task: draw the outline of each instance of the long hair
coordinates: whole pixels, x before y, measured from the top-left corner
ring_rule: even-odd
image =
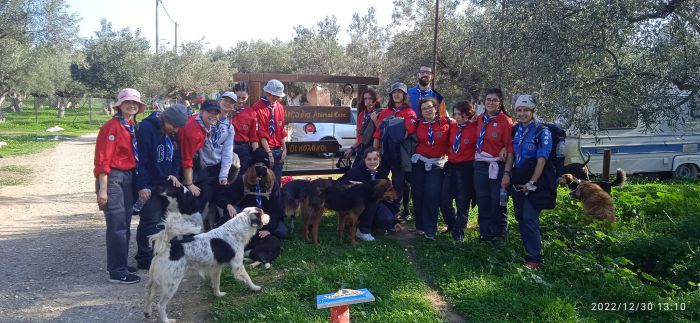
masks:
[[[499,105],[498,109],[507,116],[511,117],[507,112],[504,105],[504,96],[502,90],[499,88],[490,88],[485,90],[485,97],[489,95],[490,94],[494,94],[498,96],[499,100]]]
[[[358,104],[358,115],[363,111],[367,110],[367,107],[364,102],[364,98],[365,94],[370,94],[373,99],[373,100],[378,103],[375,105],[375,109],[378,109],[380,104],[378,96],[375,90],[373,89],[366,89],[362,94],[360,98],[360,100]]]
[[[408,94],[400,90],[397,90],[402,92],[404,97],[399,107],[403,109],[406,108],[412,108]],[[390,108],[394,109],[398,108],[395,103],[392,97],[393,90],[389,95],[389,101],[387,106]]]

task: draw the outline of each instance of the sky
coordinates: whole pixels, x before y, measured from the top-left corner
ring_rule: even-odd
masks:
[[[219,46],[225,49],[232,47],[239,41],[259,40],[268,41],[276,38],[285,41],[291,40],[294,35],[294,26],[301,25],[308,27],[313,27],[326,16],[335,15],[340,26],[339,41],[344,44],[349,41],[347,30],[354,13],[365,15],[370,6],[375,6],[379,25],[390,25],[393,7],[392,0],[289,0],[235,1],[217,0],[162,0],[158,12],[160,45],[167,44],[171,49],[174,42],[175,27],[165,12],[164,7],[174,21],[179,24],[178,44],[205,39],[210,49]],[[93,37],[100,28],[100,20],[104,18],[112,23],[113,29],[120,30],[126,26],[134,30],[140,27],[141,35],[151,40],[151,49],[155,49],[155,28],[156,0],[67,0],[68,12],[77,13],[81,19],[79,36],[87,38]]]

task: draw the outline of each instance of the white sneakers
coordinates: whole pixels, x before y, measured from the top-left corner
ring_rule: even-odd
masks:
[[[364,241],[373,241],[376,239],[370,234],[372,233],[362,233],[358,228],[356,231],[356,237]]]

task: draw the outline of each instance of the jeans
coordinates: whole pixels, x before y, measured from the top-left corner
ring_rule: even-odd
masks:
[[[539,216],[542,210],[532,205],[532,204],[524,193],[518,191],[513,193],[513,200],[515,215],[515,217],[519,224],[519,228],[522,238],[524,248],[527,254],[525,258],[526,261],[541,262],[542,260],[541,249],[542,245],[541,240],[541,235],[539,221]]]
[[[424,231],[427,236],[435,236],[437,229],[437,224],[441,193],[444,174],[443,169],[434,165],[430,171],[426,171],[424,162],[419,160],[418,162],[413,164],[412,179],[412,194],[416,223],[416,229]]]
[[[507,208],[500,206],[500,196],[501,182],[503,175],[504,163],[498,161],[499,167],[498,179],[489,179],[488,175],[489,163],[476,161],[474,165],[474,185],[478,208],[478,219],[481,241],[487,241],[503,237],[507,234],[508,229],[507,216]]]
[[[476,202],[474,186],[474,162],[470,161],[469,162],[451,163],[448,162],[446,168],[446,175],[443,181],[441,206],[440,209],[442,213],[444,221],[453,235],[460,236],[464,236],[469,213],[470,205]],[[456,215],[453,205],[453,201],[455,201],[457,210]]]
[[[235,143],[233,152],[238,155],[240,162],[240,167],[239,176],[243,176],[250,165],[252,160],[252,149],[249,143]]]
[[[392,209],[400,210],[404,194],[405,184],[407,174],[403,172],[400,165],[388,165],[391,173],[391,177],[392,185],[397,193],[397,198],[393,202]]]
[[[365,233],[371,233],[373,228],[379,228],[383,230],[388,230],[392,229],[395,223],[395,214],[387,203],[381,201],[374,205],[367,207],[360,216],[358,226],[360,232]]]
[[[106,225],[107,268],[111,277],[115,278],[119,278],[128,274],[127,264],[129,248],[130,232],[130,226],[132,217],[134,200],[134,195],[132,183],[132,171],[124,171],[113,168],[108,176],[108,200],[104,210]]]
[[[279,184],[280,184],[282,175],[283,167],[282,153],[283,151],[281,147],[274,147],[276,148],[271,148],[271,150],[273,154],[274,161],[274,165],[272,169],[275,175],[275,181]]]
[[[153,256],[153,250],[148,240],[148,237],[159,232],[163,229],[163,225],[159,225],[164,218],[163,200],[160,196],[152,195],[150,199],[145,203],[139,214],[140,217],[136,235],[137,247],[138,250],[135,258],[139,266],[143,268],[149,268]]]

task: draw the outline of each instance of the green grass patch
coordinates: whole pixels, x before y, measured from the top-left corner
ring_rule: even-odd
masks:
[[[478,243],[478,229],[470,229],[465,243],[456,243],[446,236],[439,236],[437,242],[418,240],[416,246],[419,266],[446,297],[449,303],[468,321],[532,321],[537,322],[606,321],[649,321],[688,322],[700,320],[700,186],[698,181],[687,180],[662,183],[634,184],[613,191],[618,222],[609,228],[598,224],[584,225],[580,203],[570,200],[564,189],[560,189],[557,208],[543,213],[540,218],[543,235],[544,266],[535,273],[521,267],[524,253],[516,220],[510,219],[510,239],[505,246],[495,247]],[[652,304],[652,310],[599,310],[593,303],[635,304]]]
[[[316,310],[315,296],[346,288],[368,288],[376,298],[375,302],[353,305],[350,312],[353,321],[362,322],[434,322],[443,320],[426,298],[428,288],[419,278],[407,257],[407,251],[396,242],[386,237],[379,237],[374,243],[360,242],[354,247],[345,242],[341,244],[336,233],[337,217],[326,214],[319,233],[321,242],[320,246],[314,246],[302,240],[299,233],[295,232],[292,240],[285,241],[282,254],[269,270],[256,268],[248,270],[253,281],[263,287],[263,291],[257,293],[249,290],[241,283],[233,279],[229,271],[225,272],[221,288],[228,293],[224,298],[214,299],[211,308],[212,318],[218,322],[328,322],[330,315],[330,309]]]
[[[32,170],[28,167],[17,165],[8,165],[0,167],[0,186],[11,186],[20,185],[28,183]]]

